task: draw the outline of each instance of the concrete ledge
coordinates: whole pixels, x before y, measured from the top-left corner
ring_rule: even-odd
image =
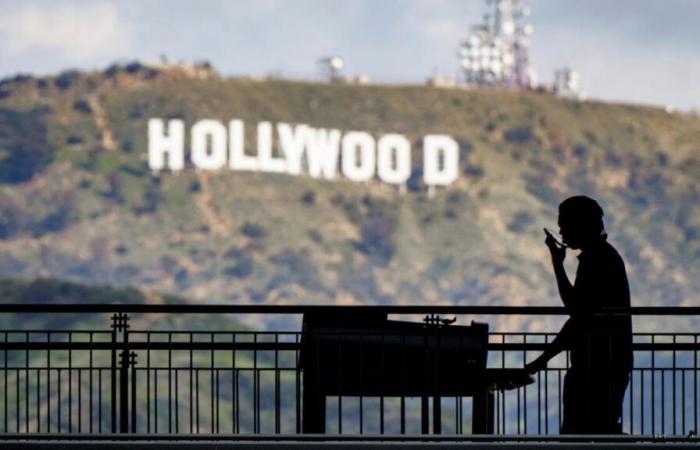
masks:
[[[642,447],[651,447],[661,449],[700,448],[700,440],[693,436],[559,436],[507,435],[503,436],[479,435],[404,436],[398,435],[190,435],[146,435],[114,434],[97,435],[21,434],[0,434],[0,449],[58,450],[109,449],[119,450],[156,449],[184,450],[188,449],[207,450],[245,449],[274,450],[333,449],[351,450],[409,448],[446,449],[535,449],[547,447],[573,449],[636,449]]]
[[[172,441],[54,441],[31,442],[25,441],[5,441],[0,444],[0,449],[43,450],[80,450],[95,449],[118,450],[152,450],[159,449],[182,450],[194,449],[199,450],[225,450],[229,449],[276,450],[330,449],[349,450],[412,448],[450,450],[469,448],[474,450],[521,449],[559,448],[564,449],[629,449],[648,448],[661,449],[700,448],[699,444],[687,442],[665,443],[641,442],[637,443],[593,442],[584,443],[558,442],[459,442],[378,442],[374,441],[360,442],[319,442],[251,441],[235,442],[207,441],[181,441]]]

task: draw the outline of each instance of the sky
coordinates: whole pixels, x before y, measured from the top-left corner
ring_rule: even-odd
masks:
[[[164,54],[170,62],[208,60],[223,76],[275,74],[284,76],[308,78],[318,77],[317,62],[321,56],[342,55],[346,74],[367,74],[373,81],[385,83],[421,83],[432,74],[454,76],[459,68],[456,53],[459,42],[465,38],[470,25],[480,21],[486,9],[485,0],[160,0],[0,0],[0,78],[26,72],[37,75],[54,74],[69,68],[100,69],[116,61],[156,62]],[[700,109],[700,0],[523,0],[530,7],[533,32],[530,59],[542,82],[552,82],[554,68],[568,65],[581,74],[581,88],[592,98],[637,103],[648,103],[685,109]]]

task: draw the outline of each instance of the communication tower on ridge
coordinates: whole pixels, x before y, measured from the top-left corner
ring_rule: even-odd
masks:
[[[344,79],[342,71],[345,65],[343,58],[339,56],[328,56],[330,57],[325,57],[318,60],[318,68],[322,78],[330,82],[336,82],[341,81]]]
[[[521,0],[486,0],[489,11],[484,15],[483,22],[472,26],[467,39],[460,44],[458,53],[465,82],[469,85],[484,86],[494,86],[523,89],[528,89],[534,86],[536,76],[529,63],[529,44],[532,27],[528,20],[529,10]]]

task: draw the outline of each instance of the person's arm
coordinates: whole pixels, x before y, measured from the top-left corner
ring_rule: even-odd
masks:
[[[564,325],[556,337],[545,349],[541,355],[525,366],[526,371],[530,373],[534,373],[546,368],[548,361],[550,360],[562,351],[568,348],[573,332],[573,323],[571,318]]]
[[[566,254],[566,247],[560,246],[549,232],[545,229],[546,238],[545,243],[549,249],[551,255],[553,268],[561,300],[570,313],[579,305],[576,299],[575,290],[566,273],[564,266],[564,261]]]
[[[563,263],[563,259],[557,261],[553,255],[552,262],[555,276],[560,297],[564,305],[570,313],[574,309],[576,308],[575,291],[566,273]]]

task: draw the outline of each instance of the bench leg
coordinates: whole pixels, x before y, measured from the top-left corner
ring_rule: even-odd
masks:
[[[494,394],[488,390],[484,389],[476,392],[473,397],[472,431],[473,434],[494,434]]]
[[[441,434],[441,397],[435,396],[433,399],[433,434]]]
[[[303,388],[302,427],[302,432],[308,434],[325,434],[326,407],[325,400],[325,394],[317,392],[305,380]]]

